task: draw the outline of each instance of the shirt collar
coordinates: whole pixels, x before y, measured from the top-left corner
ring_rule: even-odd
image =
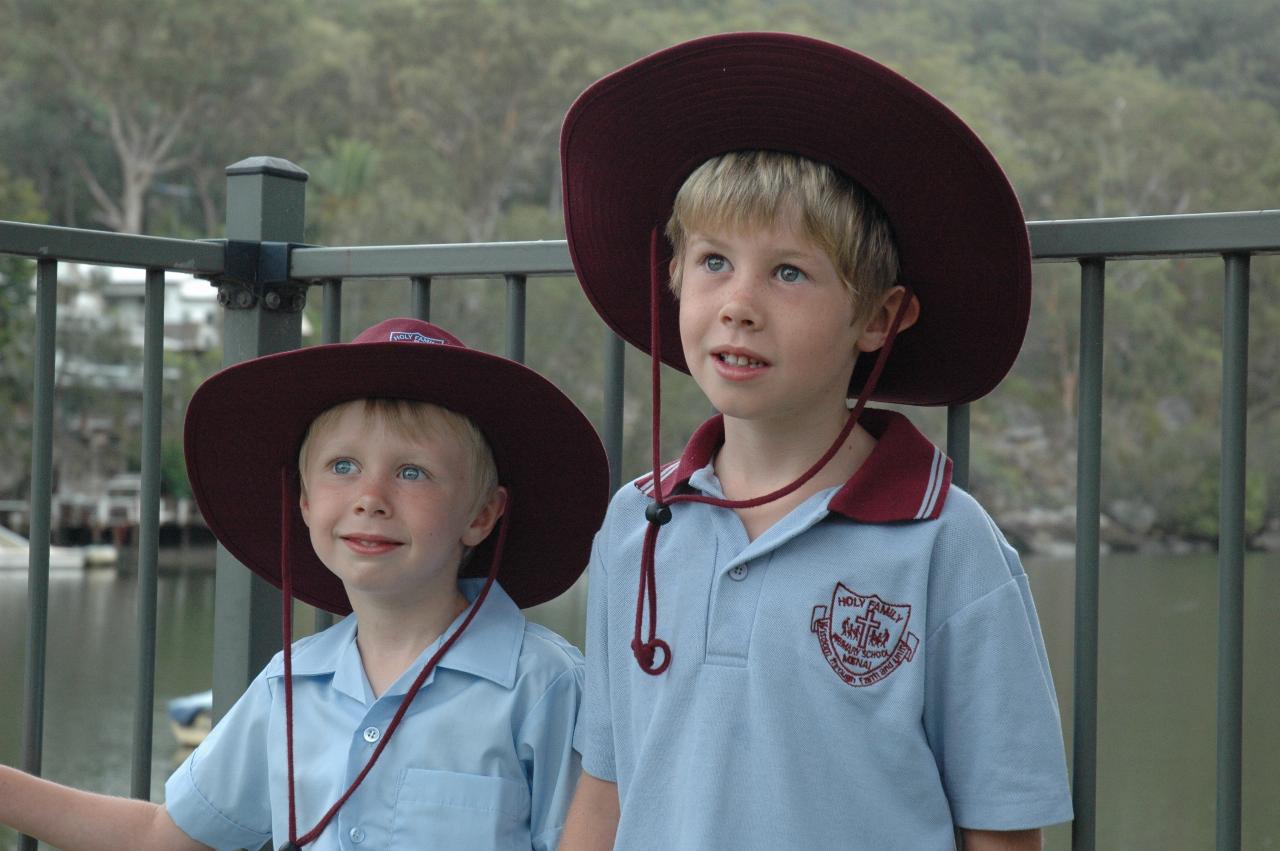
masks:
[[[952,462],[904,416],[892,411],[865,408],[858,423],[877,440],[876,446],[847,482],[830,499],[828,510],[861,522],[872,523],[934,519],[940,514],[951,484]],[[707,466],[724,440],[723,416],[717,415],[707,421],[695,431],[680,458],[661,468],[659,475],[663,498],[671,497],[678,488],[686,486],[694,472]],[[636,480],[634,485],[648,496],[655,492],[651,473]]]
[[[471,624],[437,664],[437,668],[445,668],[485,678],[507,689],[514,684],[524,632],[525,618],[509,595],[495,582]],[[329,629],[295,644],[292,665],[294,676],[333,676],[333,688],[359,700],[365,700],[366,682],[356,644],[356,617],[351,615]],[[468,610],[464,610],[437,640],[427,647],[413,665],[389,688],[384,696],[406,693],[423,666],[466,617]],[[484,583],[484,579],[461,579],[458,586],[469,603],[474,601]],[[268,676],[283,676],[283,669],[278,657]],[[434,670],[427,678],[428,684],[435,677]]]

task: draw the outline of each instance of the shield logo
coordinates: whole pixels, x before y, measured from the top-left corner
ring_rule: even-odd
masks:
[[[911,605],[888,603],[875,594],[865,596],[841,583],[837,583],[829,606],[814,606],[810,630],[817,635],[820,647],[831,668],[843,681],[853,686],[873,685],[887,677],[902,664],[912,661],[919,639],[907,629],[911,612]]]

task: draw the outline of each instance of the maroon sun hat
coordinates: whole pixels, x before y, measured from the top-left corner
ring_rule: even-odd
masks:
[[[603,517],[608,497],[608,462],[597,432],[576,406],[551,381],[517,362],[470,348],[440,327],[416,319],[396,318],[379,323],[345,344],[320,345],[258,358],[225,368],[205,381],[190,400],[185,425],[185,453],[192,492],[209,529],[232,555],[276,587],[281,587],[281,475],[284,470],[294,482],[288,543],[294,597],[340,615],[352,610],[344,587],[316,556],[296,502],[297,454],[308,426],[321,412],[342,402],[364,398],[394,398],[432,403],[467,416],[478,426],[493,451],[500,483],[510,490],[506,540],[497,580],[521,608],[550,600],[570,587],[587,564],[592,538]],[[474,551],[461,576],[486,576],[498,534],[497,528]]]
[[[990,152],[964,122],[927,92],[879,63],[836,45],[788,33],[735,33],[697,39],[650,55],[594,83],[570,107],[562,128],[563,201],[568,243],[577,275],[591,303],[618,335],[647,352],[650,348],[649,243],[651,231],[665,228],[678,188],[700,163],[726,152],[755,149],[793,153],[830,165],[862,185],[886,211],[901,258],[901,282],[910,286],[922,305],[918,322],[899,337],[871,398],[920,405],[960,404],[984,396],[1007,374],[1022,344],[1030,311],[1030,249],[1022,211],[1008,180]],[[659,306],[662,361],[687,372],[679,338],[677,301],[664,285]],[[850,390],[859,393],[872,367],[871,358],[860,358]],[[663,239],[657,272],[665,278],[671,251]]]

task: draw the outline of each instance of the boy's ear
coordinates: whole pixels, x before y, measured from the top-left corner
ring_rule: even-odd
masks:
[[[856,343],[857,350],[864,352],[877,351],[884,345],[894,318],[908,292],[906,288],[900,285],[896,285],[886,292],[879,305],[874,308]],[[898,329],[899,333],[911,327],[919,318],[920,306],[917,298],[911,293],[910,303],[907,307]]]
[[[304,523],[309,527],[309,502],[305,488],[299,479],[299,506]]]
[[[461,542],[464,546],[471,547],[476,546],[485,540],[504,512],[507,502],[507,489],[501,486],[496,488],[487,500],[478,510],[463,534]]]
[[[668,271],[667,288],[678,294],[678,290],[672,290],[672,286],[673,282],[677,281],[680,265],[680,256],[673,256],[669,262],[668,267]]]

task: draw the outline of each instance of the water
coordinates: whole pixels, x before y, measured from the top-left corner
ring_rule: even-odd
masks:
[[[1105,559],[1102,578],[1098,790],[1099,847],[1110,849],[1204,849],[1213,847],[1215,794],[1216,560],[1211,556],[1149,557],[1116,556]],[[44,774],[54,780],[106,793],[128,795],[130,781],[135,642],[134,577],[112,571],[56,573],[51,576]],[[1280,704],[1280,669],[1273,655],[1280,646],[1280,567],[1275,556],[1254,555],[1247,560],[1245,617],[1244,848],[1280,848],[1280,731],[1271,708]],[[198,570],[160,575],[152,797],[160,799],[165,777],[182,757],[169,729],[163,706],[168,698],[209,688],[213,629],[213,572]],[[21,762],[26,601],[25,573],[0,573],[0,763]],[[1070,561],[1032,560],[1028,564],[1061,702],[1069,752],[1074,566]],[[565,597],[534,612],[538,619],[581,643],[581,599]],[[1047,832],[1047,849],[1070,847],[1070,829],[1065,825]],[[0,827],[0,849],[17,847],[14,835]]]

